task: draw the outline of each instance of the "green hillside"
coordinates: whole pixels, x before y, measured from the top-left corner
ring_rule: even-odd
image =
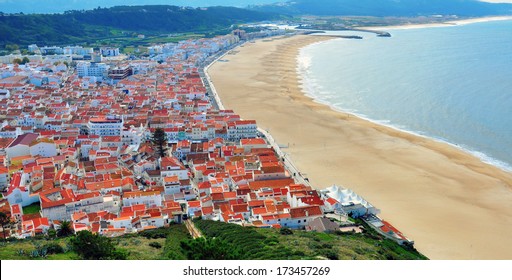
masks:
[[[323,233],[242,227],[237,225],[211,221],[196,220],[195,224],[206,237],[192,240],[184,225],[173,225],[169,227],[110,239],[116,251],[126,259],[137,260],[224,259],[266,260],[307,259],[337,259],[378,260],[395,259],[410,260],[427,258],[413,248],[401,246],[392,241],[382,237],[368,227],[363,234],[345,233]],[[81,254],[73,249],[71,245],[73,236],[54,240],[42,238],[5,242],[0,242],[0,259],[81,259]],[[50,253],[47,248],[61,247],[62,251],[55,253]]]
[[[63,14],[0,14],[0,48],[8,44],[16,44],[24,46],[30,44],[44,45],[82,43],[91,43],[101,39],[114,38],[132,37],[138,33],[143,33],[147,35],[153,35],[179,33],[185,32],[208,33],[229,29],[231,25],[235,24],[267,20],[278,19],[275,14],[228,7],[190,8],[171,6],[156,5],[154,6],[120,6],[109,8],[101,8],[85,11],[68,11]]]

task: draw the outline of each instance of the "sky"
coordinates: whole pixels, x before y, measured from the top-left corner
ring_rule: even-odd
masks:
[[[15,13],[19,12],[28,13],[58,13],[70,10],[92,9],[98,7],[109,7],[121,5],[144,5],[157,4],[166,5],[189,6],[197,7],[214,6],[218,5],[225,6],[246,7],[247,5],[262,4],[266,4],[280,2],[286,2],[286,0],[111,0],[107,1],[101,0],[0,0],[0,11],[7,13]],[[512,3],[512,0],[479,0],[484,2],[505,3]]]
[[[15,13],[19,12],[28,13],[58,13],[70,10],[92,9],[98,7],[109,7],[123,5],[150,5],[154,4],[163,5],[190,6],[197,7],[214,6],[218,5],[223,6],[245,7],[249,5],[258,4],[266,4],[280,2],[285,2],[285,0],[111,0],[107,1],[101,0],[0,0],[0,11],[7,13]]]
[[[512,0],[482,0],[482,2],[498,3],[511,3],[512,5]]]

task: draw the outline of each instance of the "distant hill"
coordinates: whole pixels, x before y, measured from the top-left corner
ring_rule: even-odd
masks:
[[[454,15],[472,17],[496,15],[512,14],[512,4],[499,4],[482,2],[475,0],[374,0],[295,0],[287,2],[269,5],[260,5],[250,7],[254,10],[292,15],[316,15],[320,16],[335,15],[370,16],[396,16],[411,17],[425,15]]]
[[[37,13],[41,14],[54,13],[62,13],[68,10],[88,10],[99,7],[106,7],[139,5],[167,5],[201,7],[218,6],[230,6],[243,8],[249,5],[262,4],[270,4],[278,2],[284,2],[287,0],[192,0],[171,0],[111,0],[107,1],[101,0],[74,1],[66,0],[26,0],[4,1],[0,1],[0,12],[9,13],[17,13],[21,12],[26,13]]]
[[[205,32],[219,29],[228,28],[233,24],[274,19],[278,16],[269,13],[230,7],[186,8],[174,6],[120,6],[109,8],[101,8],[85,11],[68,11],[63,14],[32,14],[26,15],[20,14],[10,15],[0,14],[0,48],[7,44],[14,44],[25,45],[34,43],[43,45],[60,44],[89,41],[101,38],[118,36],[122,31],[137,32],[147,32],[152,34],[161,33],[188,32]]]

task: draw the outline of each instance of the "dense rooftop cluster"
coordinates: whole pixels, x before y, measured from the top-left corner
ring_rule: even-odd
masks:
[[[255,120],[243,120],[233,110],[219,110],[202,79],[201,67],[209,56],[226,50],[239,42],[239,36],[229,35],[210,39],[191,40],[172,45],[153,46],[153,59],[111,61],[106,69],[126,69],[121,79],[117,81],[109,70],[94,76],[80,76],[74,69],[59,61],[38,61],[25,64],[0,64],[0,184],[5,198],[0,204],[16,223],[8,234],[21,238],[45,233],[50,228],[58,228],[63,221],[70,221],[75,232],[86,230],[108,236],[115,236],[163,226],[193,217],[260,227],[304,228],[327,212],[351,213],[355,216],[379,213],[376,209],[358,196],[344,189],[332,188],[319,192],[307,184],[297,184],[274,148],[258,131]],[[167,147],[165,156],[160,156],[150,141],[155,129],[162,129],[166,135]],[[40,213],[24,214],[22,208],[35,203],[40,203]],[[392,226],[385,224],[389,234],[403,238]]]

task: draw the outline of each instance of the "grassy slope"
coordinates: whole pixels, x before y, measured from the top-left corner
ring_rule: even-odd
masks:
[[[242,258],[247,259],[371,259],[427,259],[415,250],[400,246],[394,242],[383,238],[368,228],[365,234],[336,234],[296,231],[291,235],[282,235],[278,230],[268,229],[245,228],[235,225],[202,220],[196,222],[197,227],[207,236],[225,239],[235,247],[239,247],[244,254]]]
[[[365,234],[345,234],[341,235],[300,231],[294,231],[292,235],[282,235],[278,230],[241,227],[236,225],[210,221],[198,220],[195,225],[208,237],[216,237],[228,241],[233,250],[238,249],[242,254],[241,259],[261,259],[265,260],[276,259],[368,259],[372,260],[385,259],[427,259],[416,251],[398,245],[394,242],[381,237],[369,229]],[[172,225],[168,228],[161,229],[115,238],[116,248],[129,252],[128,259],[135,260],[181,260],[186,259],[186,254],[181,247],[180,242],[191,239],[184,225]],[[39,257],[34,258],[30,256],[30,252],[51,242],[57,242],[66,250],[69,237],[55,240],[37,239],[22,240],[8,243],[0,243],[0,259],[5,260],[44,259]],[[48,255],[45,259],[70,260],[79,258],[74,252],[67,251],[66,253]],[[155,248],[149,245],[152,241],[160,244],[162,248]],[[21,249],[24,253],[20,254]]]

